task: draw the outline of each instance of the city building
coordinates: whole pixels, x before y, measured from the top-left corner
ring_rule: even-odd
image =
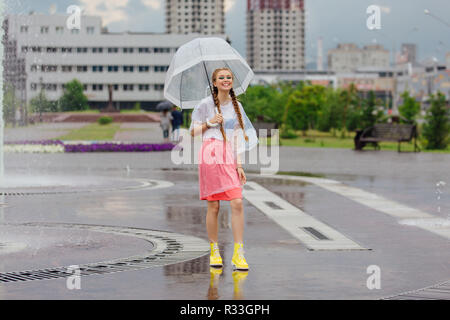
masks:
[[[338,86],[338,79],[335,73],[331,72],[323,71],[304,70],[302,71],[256,71],[255,76],[252,81],[250,85],[267,85],[274,84],[280,82],[289,82],[295,85],[302,81],[306,81],[314,85],[320,85],[334,88],[335,90]]]
[[[109,87],[112,91],[112,99],[116,109],[132,108],[138,101],[143,109],[153,109],[155,105],[164,99],[163,92],[166,73],[172,58],[179,46],[202,35],[193,33],[187,35],[158,33],[136,33],[132,32],[114,33],[107,32],[102,26],[101,17],[81,15],[81,28],[71,30],[66,27],[67,15],[56,15],[32,14],[30,15],[9,15],[5,17],[3,26],[5,33],[3,41],[5,50],[4,59],[4,80],[14,85],[17,97],[28,102],[43,90],[49,100],[55,101],[61,97],[66,83],[77,78],[84,86],[84,92],[88,98],[91,108],[102,108],[107,106],[109,99]],[[224,39],[226,35],[215,35]]]
[[[446,66],[447,70],[450,70],[450,53],[449,51],[446,55]]]
[[[328,68],[337,73],[346,73],[353,72],[362,67],[389,67],[389,51],[384,49],[381,45],[376,44],[364,46],[361,50],[356,44],[349,43],[347,44],[338,44],[337,48],[328,51]]]
[[[247,0],[247,62],[254,71],[299,70],[305,69],[305,21],[304,0]]]
[[[412,65],[416,65],[417,63],[417,46],[414,44],[402,44],[401,49],[401,54],[399,59],[397,59],[398,63],[412,63]]]
[[[172,34],[182,34],[197,33],[207,35],[224,34],[225,32],[224,0],[165,0],[166,4],[166,32]]]

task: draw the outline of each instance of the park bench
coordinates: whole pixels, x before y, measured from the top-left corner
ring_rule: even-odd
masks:
[[[253,125],[256,131],[258,138],[260,133],[259,131],[260,129],[264,129],[267,130],[267,137],[271,137],[271,129],[278,129],[278,127],[277,123],[273,122],[270,121],[273,120],[266,116],[260,116],[257,116],[257,118]]]
[[[271,137],[271,129],[277,129],[277,125],[276,123],[264,122],[254,122],[253,125],[256,131],[258,138],[260,133],[259,130],[262,129],[266,129],[267,131],[267,137]]]
[[[414,138],[414,152],[421,151],[416,142],[417,134],[417,129],[416,124],[383,123],[378,123],[373,126],[362,130],[358,130],[354,139],[355,146],[355,150],[362,150],[366,144],[372,144],[376,150],[381,150],[377,142],[385,141],[389,141],[398,142],[398,152],[401,152],[401,142],[409,142]]]

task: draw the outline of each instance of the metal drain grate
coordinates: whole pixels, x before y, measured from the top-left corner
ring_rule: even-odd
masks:
[[[169,232],[145,229],[91,225],[63,224],[41,223],[25,223],[23,224],[6,224],[9,225],[19,226],[62,228],[86,229],[93,231],[133,236],[153,243],[155,249],[151,253],[147,252],[143,254],[109,261],[79,265],[79,268],[81,276],[93,275],[135,270],[178,263],[191,260],[205,255],[209,253],[209,246],[207,242],[198,238]],[[5,283],[27,281],[64,278],[74,274],[68,271],[69,267],[58,267],[45,269],[8,272],[0,273],[0,283]]]
[[[301,227],[301,229],[302,229],[310,234],[315,238],[319,240],[331,240],[331,239],[327,237],[316,229],[312,227]]]
[[[139,179],[140,185],[136,186],[119,187],[115,188],[101,189],[90,189],[78,190],[56,191],[48,191],[24,192],[0,192],[0,196],[22,196],[43,195],[69,194],[83,193],[102,192],[128,191],[137,190],[142,190],[156,188],[161,187],[160,181],[152,180],[145,180]]]
[[[284,209],[283,208],[274,203],[275,202],[269,201],[264,201],[264,203],[273,209],[280,210]]]
[[[244,185],[244,190],[254,191],[255,189],[251,187],[248,185]]]

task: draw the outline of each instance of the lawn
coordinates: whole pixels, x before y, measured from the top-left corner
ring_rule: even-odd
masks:
[[[120,128],[120,123],[113,123],[106,125],[100,125],[97,123],[92,123],[81,128],[73,130],[68,134],[59,137],[56,139],[63,140],[86,140],[97,141],[101,140],[102,141],[111,141]]]
[[[335,136],[330,132],[322,132],[315,130],[309,130],[304,137],[301,131],[296,132],[297,137],[293,139],[280,139],[280,145],[284,146],[301,147],[324,148],[335,148],[354,149],[354,139],[355,133],[346,133],[346,138],[341,138],[341,132],[337,130]],[[379,144],[381,151],[386,150],[397,151],[398,145],[396,142],[381,142]],[[427,152],[450,153],[450,144],[446,150],[426,150],[421,144],[418,138],[417,143],[422,152]],[[401,151],[414,151],[414,143],[412,142],[407,143],[402,141],[401,146]],[[374,148],[370,145],[366,145],[363,150],[373,150]],[[270,144],[270,138],[268,138],[268,144]],[[264,140],[259,142],[264,143]]]

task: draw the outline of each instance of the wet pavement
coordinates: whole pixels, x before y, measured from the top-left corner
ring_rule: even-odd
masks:
[[[230,263],[233,247],[229,202],[221,202],[219,221],[219,245],[225,266],[222,270],[210,269],[208,254],[186,261],[119,272],[81,276],[81,290],[68,290],[65,278],[6,283],[0,284],[0,299],[281,299],[379,299],[441,283],[450,279],[450,238],[414,226],[402,224],[400,219],[326,189],[316,183],[261,176],[258,165],[245,165],[249,180],[302,212],[361,245],[365,250],[312,250],[279,224],[276,217],[268,215],[244,198],[245,226],[245,255],[250,267],[249,273],[233,273]],[[60,194],[50,192],[52,186],[36,187],[41,193],[28,194],[29,189],[16,185],[17,195],[0,195],[0,218],[2,223],[19,224],[32,222],[78,224],[135,228],[171,232],[207,241],[205,224],[206,202],[199,200],[196,165],[174,165],[168,152],[147,153],[33,154],[5,154],[6,170],[9,174],[25,177],[39,176],[42,181],[73,181],[74,185],[59,185]],[[450,155],[422,153],[416,154],[398,154],[394,152],[356,152],[351,150],[294,148],[280,147],[280,170],[314,173],[424,212],[438,218],[447,219],[450,212]],[[11,227],[2,226],[0,241],[30,245],[25,247],[17,245],[15,252],[0,251],[0,271],[18,271],[85,263],[122,258],[156,248],[140,239],[85,230],[73,230],[68,233],[60,229]],[[367,282],[369,277],[368,266],[379,266],[381,289],[368,289]],[[447,183],[438,192],[436,185],[440,180]],[[21,228],[29,233],[19,232]]]

